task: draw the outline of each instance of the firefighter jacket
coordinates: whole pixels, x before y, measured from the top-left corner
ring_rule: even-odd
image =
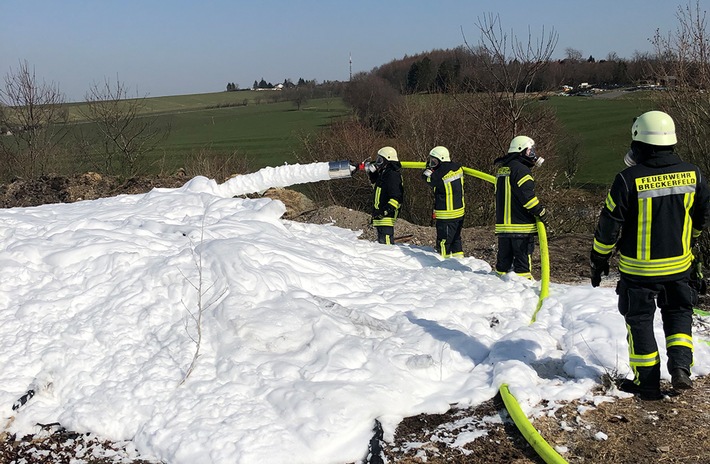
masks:
[[[619,252],[619,270],[623,276],[630,279],[650,282],[684,278],[692,263],[691,239],[698,237],[707,222],[710,197],[708,187],[699,170],[695,165],[681,161],[671,150],[651,154],[639,164],[628,168],[617,174],[609,191],[595,231],[593,251],[607,258],[616,245]]]
[[[436,220],[448,220],[462,218],[465,213],[464,186],[464,175],[463,170],[460,164],[453,162],[441,162],[433,171],[429,177],[425,176],[426,182],[433,188],[434,198],[434,212]]]
[[[531,173],[531,169],[520,160],[518,153],[512,153],[496,160],[495,164],[500,164],[496,174],[495,195],[496,215],[495,234],[506,234],[522,236],[537,233],[535,217],[540,215],[544,210],[544,208],[535,194],[535,183]]]
[[[376,171],[368,174],[374,190],[372,215],[373,217],[373,226],[393,226],[396,220],[403,201],[403,196],[404,192],[401,171],[401,163],[397,161],[388,161],[381,171]]]

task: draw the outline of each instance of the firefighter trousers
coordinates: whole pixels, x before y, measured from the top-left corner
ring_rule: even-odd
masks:
[[[376,226],[377,235],[377,239],[378,243],[385,244],[395,244],[394,237],[394,226]]]
[[[534,250],[534,234],[526,235],[498,234],[498,246],[496,264],[495,268],[498,274],[504,274],[508,272],[512,269],[515,273],[525,277],[532,278],[532,254]]]
[[[684,369],[689,374],[693,359],[692,324],[692,294],[687,277],[677,280],[649,283],[630,280],[622,276],[617,285],[618,307],[626,322],[630,365],[634,374],[634,382],[643,389],[652,391],[660,389],[660,357],[654,333],[653,324],[656,306],[660,308],[666,347],[668,372],[678,368]]]
[[[461,257],[464,255],[462,246],[461,235],[464,219],[463,218],[449,219],[443,220],[438,218],[435,225],[437,234],[436,249],[438,253],[445,258],[454,257]]]

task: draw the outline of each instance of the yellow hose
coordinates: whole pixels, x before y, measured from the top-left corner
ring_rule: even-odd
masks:
[[[514,396],[510,393],[507,383],[500,386],[500,393],[507,410],[513,421],[526,440],[546,463],[551,464],[568,464],[544,439],[529,421],[523,412]]]
[[[537,312],[541,309],[544,299],[549,295],[549,281],[550,275],[548,246],[545,226],[539,221],[536,223],[540,245],[541,267],[541,288],[536,309],[532,317],[531,323],[535,323]],[[468,175],[473,176],[494,184],[496,180],[494,176],[467,167],[463,167],[463,172]],[[402,168],[424,169],[427,163],[419,161],[401,161]]]
[[[549,260],[549,256],[547,238],[545,226],[541,221],[537,220],[536,223],[540,245],[541,275],[541,288],[536,309],[531,319],[531,324],[536,322],[536,315],[541,308],[544,300],[549,294],[549,281],[550,277]]]
[[[464,173],[471,176],[476,177],[491,183],[495,183],[495,177],[489,174],[467,167],[463,167],[462,169]],[[401,164],[403,168],[417,168],[422,169],[426,167],[426,162],[406,161],[402,161]]]

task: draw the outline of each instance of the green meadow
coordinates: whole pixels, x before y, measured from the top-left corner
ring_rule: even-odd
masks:
[[[328,126],[334,120],[349,114],[349,110],[340,98],[321,98],[308,101],[298,110],[292,102],[269,102],[270,92],[243,91],[179,96],[146,98],[143,102],[142,116],[158,118],[159,126],[169,127],[169,133],[148,156],[149,171],[173,172],[184,165],[185,159],[192,156],[216,154],[231,155],[249,160],[250,169],[295,162],[295,152],[301,144],[302,137]],[[84,130],[92,131],[91,124],[82,124],[78,103],[69,108],[70,119]]]
[[[169,134],[149,156],[150,171],[173,172],[183,165],[189,156],[214,154],[231,155],[248,160],[251,169],[296,162],[295,153],[301,145],[302,137],[327,127],[332,121],[350,114],[349,110],[340,98],[324,98],[309,100],[299,111],[292,102],[272,102],[271,92],[241,91],[151,98],[144,99],[143,115],[159,118],[160,124],[171,127]],[[623,156],[629,147],[631,123],[634,117],[653,107],[649,92],[618,92],[614,98],[553,96],[538,103],[554,107],[561,123],[571,142],[579,143],[579,168],[575,180],[576,185],[605,185],[610,183],[615,173],[623,167]],[[78,109],[79,103],[70,107],[70,119],[81,123]]]
[[[291,102],[253,104],[248,106],[186,111],[161,116],[170,126],[170,135],[158,148],[158,152],[166,158],[174,157],[181,160],[190,155],[202,152],[212,152],[247,157],[253,168],[272,166],[295,161],[294,153],[301,144],[301,138],[327,126],[334,120],[349,113],[341,99],[318,99],[307,103],[301,110],[297,110]]]
[[[614,98],[597,97],[555,96],[539,103],[554,106],[558,119],[573,142],[579,142],[579,169],[575,178],[575,183],[581,185],[606,185],[610,183],[617,172],[625,167],[623,157],[629,148],[633,118],[653,108],[648,92],[626,92]]]

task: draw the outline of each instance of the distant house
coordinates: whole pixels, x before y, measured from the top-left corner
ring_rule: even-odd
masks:
[[[677,77],[675,76],[665,75],[667,76],[661,76],[657,77],[657,85],[659,85],[665,87],[673,87],[677,85]]]
[[[277,85],[270,87],[258,87],[253,90],[260,91],[278,91],[283,90],[284,86],[283,84],[277,84]]]

